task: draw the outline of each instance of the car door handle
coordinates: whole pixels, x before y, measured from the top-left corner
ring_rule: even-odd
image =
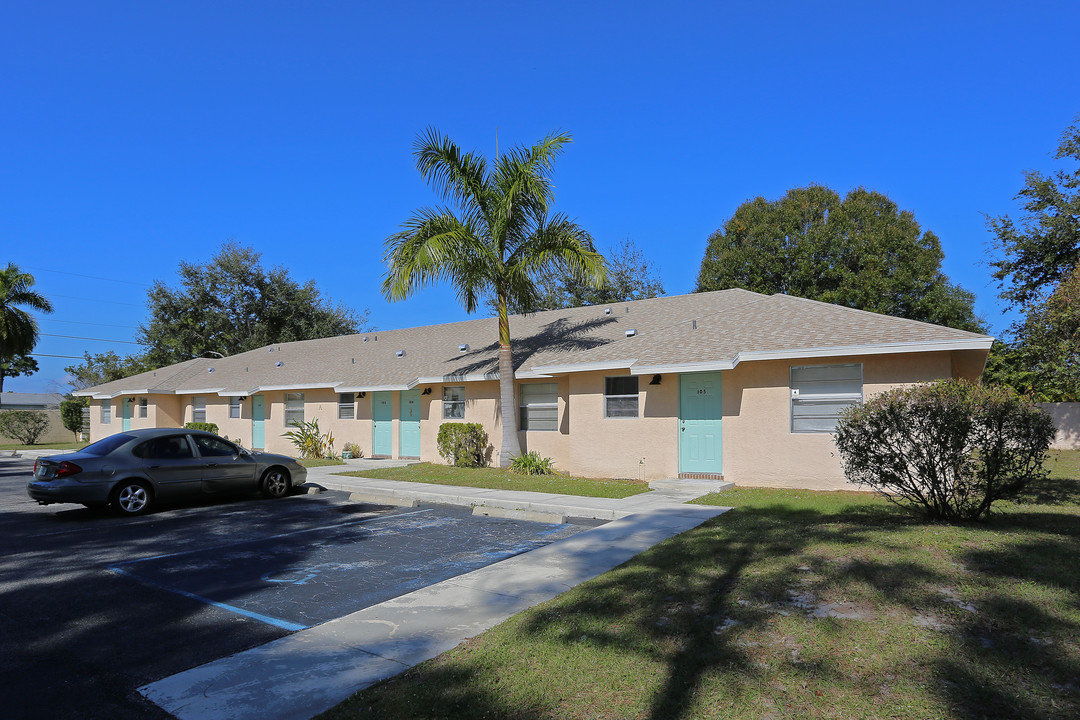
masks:
[[[158,469],[162,466],[158,465],[152,465],[148,467],[151,469]]]

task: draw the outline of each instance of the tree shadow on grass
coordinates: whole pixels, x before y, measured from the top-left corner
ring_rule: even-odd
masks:
[[[833,717],[839,711],[870,717],[1063,717],[1080,715],[1076,614],[1080,575],[1074,552],[1080,539],[1073,515],[1048,513],[1038,519],[1041,533],[1027,540],[1016,535],[1032,532],[1035,517],[1011,515],[959,528],[924,522],[900,509],[875,503],[826,512],[779,505],[736,509],[655,547],[612,571],[510,620],[498,630],[357,697],[326,717],[447,718],[501,717],[528,720],[565,717],[666,719],[705,716]],[[801,592],[823,602],[826,595],[861,598],[869,616],[854,620],[819,615],[820,607],[793,599]],[[896,680],[860,669],[846,638],[865,643],[879,621],[886,623],[881,647],[865,647],[871,666],[895,664]],[[1058,612],[1061,602],[1040,602],[1040,597],[1064,594],[1069,609]],[[747,639],[775,644],[769,656]]]

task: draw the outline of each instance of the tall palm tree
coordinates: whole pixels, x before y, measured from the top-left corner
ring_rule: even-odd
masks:
[[[13,362],[17,356],[30,354],[38,340],[38,328],[36,320],[20,305],[39,312],[49,313],[53,311],[51,303],[39,293],[33,290],[34,280],[33,276],[20,270],[14,263],[9,262],[6,268],[0,271],[0,362]],[[0,371],[0,393],[2,393],[4,372]]]
[[[506,467],[520,451],[514,397],[514,378],[508,304],[531,308],[538,297],[534,279],[548,272],[569,272],[600,288],[606,277],[604,258],[595,251],[590,235],[563,214],[548,214],[555,195],[550,178],[553,162],[572,138],[568,133],[552,133],[532,147],[517,147],[497,158],[490,168],[485,157],[463,151],[447,137],[430,128],[413,143],[417,170],[441,197],[457,207],[420,208],[402,225],[403,230],[387,238],[384,258],[389,269],[381,286],[388,300],[402,300],[429,284],[446,280],[454,286],[467,312],[475,312],[482,297],[493,297],[498,317],[499,339],[498,359],[502,437],[501,466]]]

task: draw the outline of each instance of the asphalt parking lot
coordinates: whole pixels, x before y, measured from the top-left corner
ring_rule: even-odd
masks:
[[[0,458],[0,534],[5,544],[0,564],[0,706],[10,718],[161,718],[169,716],[134,692],[141,685],[527,551],[586,529],[586,525],[551,525],[473,516],[468,509],[437,506],[390,508],[352,503],[344,493],[297,495],[275,501],[250,498],[176,506],[139,518],[118,518],[69,505],[38,506],[24,493],[32,462]]]

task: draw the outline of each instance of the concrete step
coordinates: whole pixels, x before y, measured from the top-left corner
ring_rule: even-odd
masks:
[[[699,496],[714,492],[718,492],[732,487],[735,483],[716,480],[667,478],[660,480],[650,481],[649,486],[654,490],[663,490],[691,494]]]

